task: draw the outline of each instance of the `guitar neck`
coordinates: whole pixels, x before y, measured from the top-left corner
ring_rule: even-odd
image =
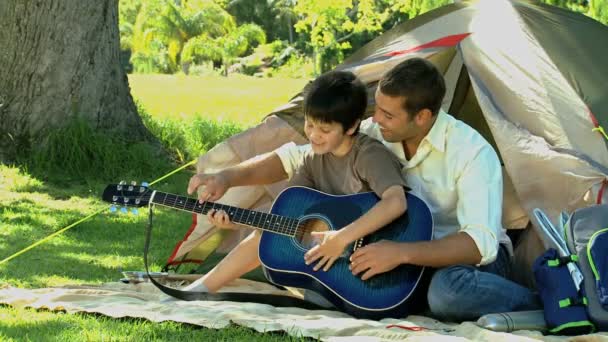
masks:
[[[151,200],[152,203],[184,211],[205,215],[211,210],[222,210],[226,212],[232,222],[279,234],[291,236],[295,236],[299,222],[298,220],[290,217],[277,215],[263,212],[240,208],[209,201],[201,203],[197,199],[156,191]]]

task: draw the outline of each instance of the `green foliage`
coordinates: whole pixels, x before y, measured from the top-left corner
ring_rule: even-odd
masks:
[[[224,123],[206,119],[197,116],[185,123],[177,120],[168,118],[164,119],[155,119],[149,114],[142,105],[138,103],[138,110],[146,126],[161,142],[165,149],[170,152],[178,164],[183,164],[196,158],[227,138],[242,131],[244,129],[237,124],[229,122]]]
[[[204,34],[214,37],[223,35],[235,28],[234,20],[227,12],[213,2],[201,0],[195,1],[185,1],[180,4],[170,0],[147,0],[141,5],[134,21],[126,23],[132,16],[125,15],[125,22],[120,27],[131,25],[133,29],[120,31],[128,35],[124,40],[132,43],[128,46],[132,51],[132,60],[136,72],[165,72],[172,73],[178,71],[181,66],[181,56],[184,46],[190,39]]]
[[[295,38],[293,30],[293,24],[297,21],[297,17],[294,11],[295,0],[263,0],[259,1],[243,0],[236,0],[228,2],[224,8],[236,18],[238,24],[253,23],[263,28],[267,35],[268,40],[282,40],[287,41],[291,44],[294,43]]]
[[[129,50],[132,48],[133,40],[132,42],[134,32],[133,31],[134,26],[139,12],[142,4],[142,0],[119,0],[119,22],[120,38],[121,50]]]
[[[588,15],[606,25],[608,25],[608,0],[594,0],[590,1],[589,8],[587,15]]]
[[[312,59],[304,55],[299,54],[295,54],[290,57],[287,62],[280,66],[276,68],[272,71],[272,77],[300,78],[305,79],[310,79],[314,77],[314,68]]]
[[[265,33],[259,26],[252,24],[237,26],[233,17],[219,5],[211,1],[205,0],[176,1],[170,0],[149,0],[141,3],[127,3],[121,11],[121,47],[132,51],[131,61],[135,72],[142,73],[160,72],[165,73],[174,73],[180,70],[187,72],[191,63],[199,63],[209,60],[216,61],[226,66],[249,50],[251,46],[265,42]]]
[[[545,3],[563,8],[573,11],[577,12],[582,13],[608,26],[608,0],[540,0]]]
[[[266,40],[265,32],[258,26],[254,24],[245,24],[229,32],[225,35],[216,38],[206,35],[201,35],[190,40],[184,47],[183,62],[191,62],[198,63],[209,60],[216,61],[220,61],[224,67],[224,74],[227,75],[228,67],[239,57],[246,53],[252,45],[259,44],[264,44]]]
[[[150,176],[152,170],[165,170],[170,167],[168,159],[164,157],[163,152],[146,142],[131,143],[117,137],[100,133],[96,131],[80,118],[76,118],[64,128],[49,132],[45,142],[40,148],[33,150],[31,154],[19,156],[19,161],[29,169],[33,174],[40,175],[44,179],[53,178],[59,175],[66,181],[83,180],[88,182],[92,179],[112,180],[122,176],[139,175]]]
[[[114,180],[124,177],[130,177],[150,179],[160,172],[168,171],[173,164],[166,154],[167,150],[175,163],[181,164],[194,159],[225,139],[241,131],[242,127],[234,123],[224,123],[196,117],[186,124],[173,119],[154,119],[139,105],[140,114],[146,126],[161,142],[162,149],[145,142],[131,143],[114,136],[98,133],[83,120],[76,119],[64,128],[50,132],[44,145],[30,154],[18,156],[18,161],[34,174],[44,178],[58,178],[66,182],[75,181],[84,181],[88,183],[94,180]]]
[[[410,18],[424,12],[451,2],[450,0],[404,0],[400,1],[378,0],[341,0],[337,1],[311,0],[298,2],[294,9],[300,19],[295,25],[296,31],[308,35],[310,39],[308,43],[312,50],[315,69],[315,73],[325,72],[343,61],[345,53],[358,48],[380,34],[388,28],[387,23],[393,25],[398,22],[395,18],[403,17]],[[357,42],[354,47],[352,41]]]

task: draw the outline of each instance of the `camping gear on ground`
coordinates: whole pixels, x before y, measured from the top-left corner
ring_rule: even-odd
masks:
[[[608,331],[608,205],[604,204],[575,210],[565,224],[565,231],[566,241],[569,249],[578,256],[578,263],[584,278],[583,285],[588,302],[586,307],[590,320],[602,331]]]
[[[320,294],[338,309],[355,317],[375,319],[404,317],[413,312],[421,310],[426,289],[419,285],[426,268],[412,265],[402,265],[390,271],[377,275],[364,282],[349,270],[349,257],[357,249],[365,245],[383,240],[403,242],[428,241],[432,238],[433,222],[429,208],[423,201],[410,193],[406,193],[408,209],[403,215],[384,227],[352,243],[328,271],[313,271],[314,264],[308,265],[304,264],[304,253],[318,243],[310,233],[341,229],[360,217],[379,201],[378,196],[371,192],[337,196],[323,193],[309,188],[298,186],[287,188],[277,197],[269,213],[254,211],[207,201],[200,204],[198,199],[155,191],[145,186],[114,184],[107,186],[102,195],[103,200],[115,204],[140,207],[156,204],[190,212],[205,214],[210,210],[224,210],[233,222],[257,228],[262,230],[259,248],[259,256],[267,278],[276,285],[303,288]],[[249,293],[248,301],[256,301],[255,296]],[[156,285],[154,277],[149,280]],[[188,299],[178,294],[178,298]],[[203,299],[192,296],[190,299]],[[168,292],[173,296],[177,292]],[[211,294],[204,294],[205,299]]]
[[[549,240],[552,247],[536,259],[533,268],[537,286],[543,304],[545,321],[551,334],[576,335],[591,333],[595,331],[595,327],[589,319],[587,312],[588,299],[583,288],[584,277],[576,263],[578,256],[570,251],[566,243],[563,228],[565,217],[563,211],[560,215],[558,227],[554,226],[542,210],[537,208],[532,211],[544,234]]]
[[[574,263],[577,260],[575,256],[560,257],[558,253],[554,248],[550,248],[542,255],[537,259],[533,267],[537,286],[543,305],[544,317],[550,333],[562,335],[578,335],[591,333],[595,331],[595,327],[589,320],[586,308],[588,301],[585,295],[584,291],[577,289],[569,271],[566,265]]]
[[[533,210],[534,216],[543,232],[545,237],[547,237],[551,244],[556,250],[561,261],[559,261],[567,267],[573,283],[577,291],[580,291],[583,280],[583,275],[575,261],[577,258],[575,252],[571,252],[566,243],[564,229],[566,220],[564,220],[567,214],[563,212],[560,214],[559,229],[554,226],[542,210],[537,208]]]
[[[547,330],[547,325],[545,321],[543,310],[531,310],[529,311],[523,311],[499,313],[487,314],[479,318],[476,323],[479,326],[493,331],[502,332],[510,332],[518,330],[531,330],[543,332]]]

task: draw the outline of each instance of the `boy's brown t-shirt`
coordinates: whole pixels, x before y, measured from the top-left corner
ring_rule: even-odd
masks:
[[[357,133],[352,148],[345,156],[338,157],[330,153],[315,155],[312,149],[303,154],[298,168],[289,182],[289,186],[306,186],[332,195],[343,195],[371,191],[375,192],[379,197],[390,187],[394,185],[405,186],[405,181],[401,171],[402,166],[395,155],[391,152],[380,142],[361,133]]]

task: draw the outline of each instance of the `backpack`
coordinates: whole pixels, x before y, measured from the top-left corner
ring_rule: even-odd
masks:
[[[583,286],[587,301],[586,309],[590,320],[595,324],[597,329],[603,331],[608,331],[608,205],[604,204],[578,209],[569,216],[563,214],[560,220],[563,225],[566,243],[570,252],[578,257],[577,263],[583,276]]]

